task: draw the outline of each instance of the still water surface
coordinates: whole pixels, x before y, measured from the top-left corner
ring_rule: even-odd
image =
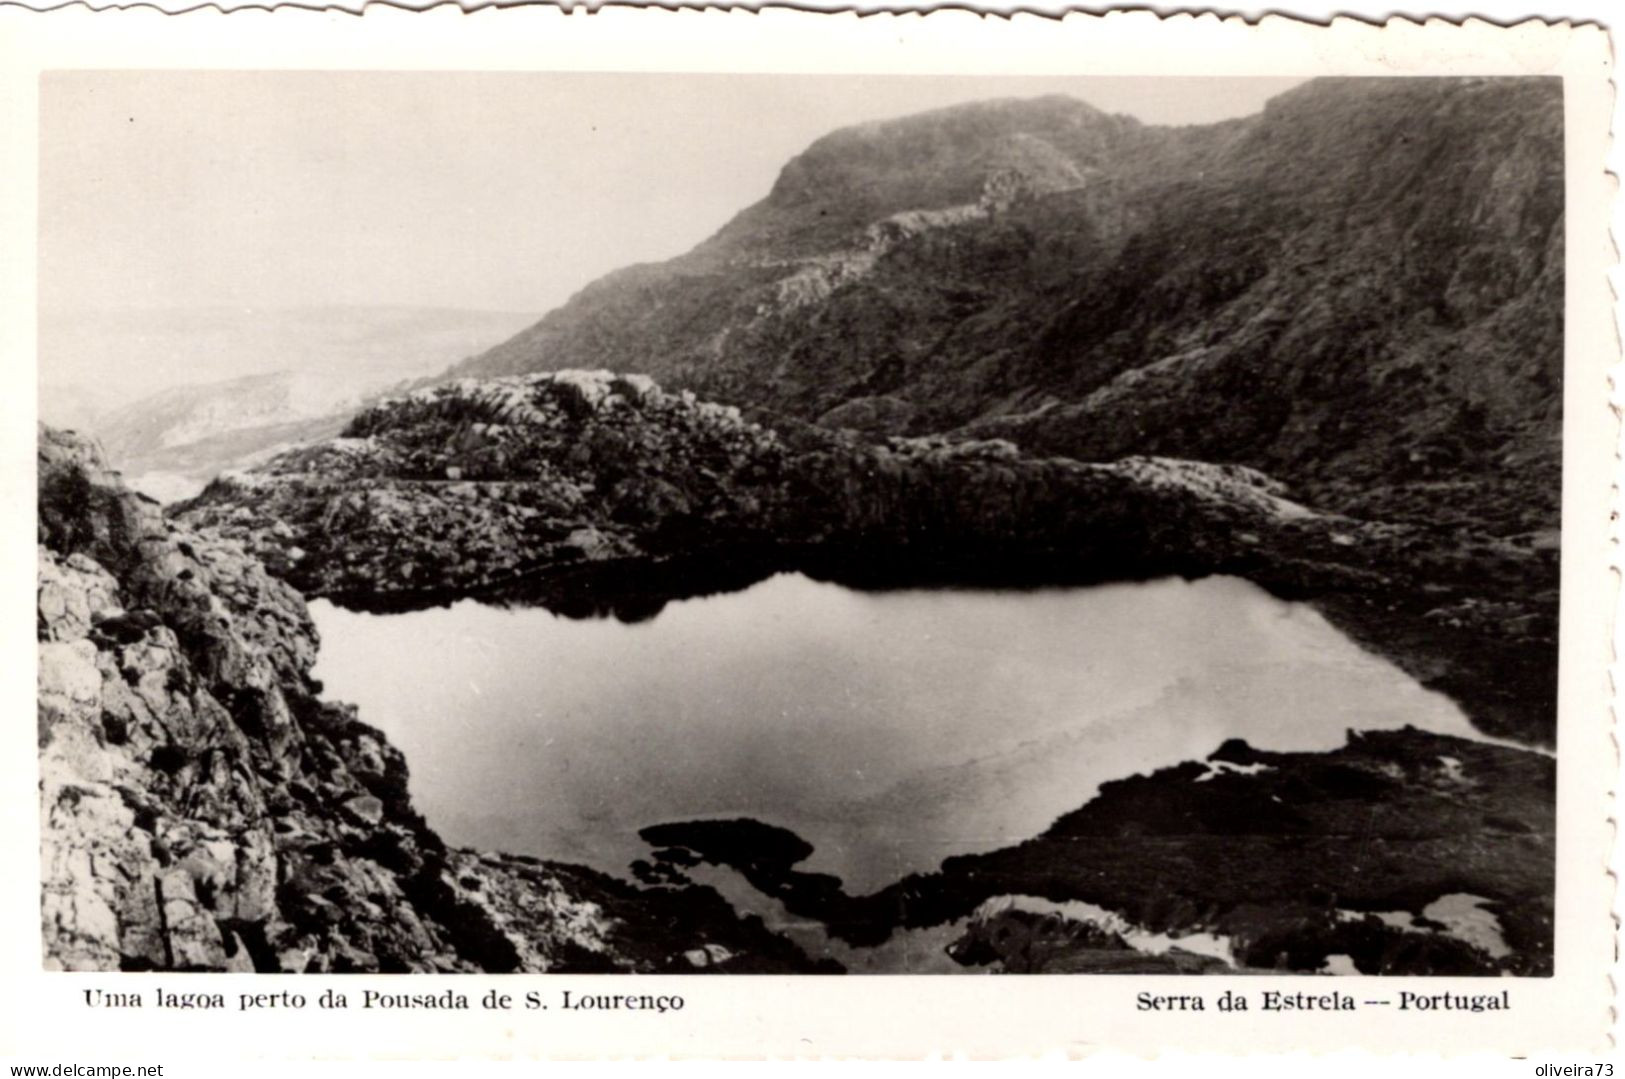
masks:
[[[1204,756],[1232,736],[1275,750],[1326,750],[1343,744],[1347,730],[1413,726],[1466,736],[1473,733],[1459,709],[1380,658],[1367,654],[1306,606],[1279,601],[1238,578],[1213,578],[1029,591],[953,590],[858,591],[783,573],[739,592],[674,602],[646,623],[566,619],[539,608],[505,609],[471,602],[405,614],[360,614],[319,602],[311,605],[323,639],[317,672],[332,698],[353,701],[407,756],[414,802],[448,842],[585,863],[618,874],[647,850],[635,833],[646,825],[709,816],[746,816],[790,828],[817,848],[803,869],[837,873],[853,894],[871,891],[910,871],[934,869],[946,855],[994,849],[1032,836],[1091,797],[1101,782]]]

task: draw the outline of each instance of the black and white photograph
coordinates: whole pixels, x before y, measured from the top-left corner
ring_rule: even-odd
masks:
[[[134,69],[45,71],[39,82],[37,590],[41,965],[49,972],[1224,975],[1550,977],[1554,969],[1565,408],[1565,81],[1558,76],[1088,76]],[[1494,1010],[1504,983],[1483,980],[1446,993]]]

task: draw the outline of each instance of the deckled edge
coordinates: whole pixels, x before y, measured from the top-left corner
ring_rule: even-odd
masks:
[[[1619,1050],[1620,997],[1625,981],[1625,957],[1621,948],[1621,926],[1625,924],[1625,890],[1620,889],[1625,857],[1620,841],[1620,797],[1625,788],[1625,758],[1622,754],[1620,689],[1625,683],[1625,525],[1625,385],[1625,262],[1620,259],[1625,243],[1625,200],[1621,199],[1621,179],[1625,174],[1625,139],[1620,138],[1625,124],[1625,97],[1617,67],[1618,54],[1612,34],[1605,34],[1611,67],[1610,84],[1614,97],[1604,168],[1610,203],[1609,247],[1607,273],[1614,317],[1612,321],[1614,362],[1608,372],[1611,409],[1615,426],[1615,477],[1609,493],[1609,565],[1612,572],[1611,622],[1609,668],[1609,746],[1613,756],[1611,797],[1606,800],[1608,829],[1611,835],[1609,860],[1605,869],[1611,885],[1610,913],[1613,923],[1614,962],[1609,977],[1609,1021],[1607,1037],[1609,1050]]]
[[[699,0],[427,0],[360,0],[356,2],[310,3],[293,0],[182,3],[171,0],[130,0],[123,2],[88,0],[0,0],[0,9],[19,8],[43,13],[73,9],[101,12],[146,10],[172,15],[209,11],[225,14],[250,11],[271,12],[289,10],[361,16],[383,10],[413,14],[450,12],[468,15],[501,10],[544,11],[564,15],[590,15],[608,11],[722,14],[764,14],[780,12],[866,18],[968,15],[993,21],[1036,19],[1057,23],[1132,15],[1162,20],[1211,19],[1253,27],[1283,21],[1327,30],[1337,24],[1357,24],[1375,31],[1397,26],[1465,26],[1476,23],[1505,30],[1529,27],[1605,27],[1597,18],[1535,15],[1510,17],[1389,14],[1382,16],[1343,11],[1320,17],[1294,12],[1249,11],[1213,6],[1180,7],[1165,11],[1138,4],[977,4],[955,0],[926,5],[867,3],[797,3],[787,0],[730,3]]]

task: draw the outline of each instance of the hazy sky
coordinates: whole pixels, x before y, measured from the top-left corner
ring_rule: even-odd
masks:
[[[371,304],[460,307],[540,313],[611,268],[681,254],[768,191],[780,167],[815,138],[843,125],[982,98],[1062,92],[1151,123],[1199,123],[1252,113],[1296,79],[837,77],[404,73],[64,72],[42,81],[40,299],[48,309]]]

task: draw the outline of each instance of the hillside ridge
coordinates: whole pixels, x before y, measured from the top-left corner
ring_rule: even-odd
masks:
[[[771,192],[685,256],[622,270],[593,283],[524,332],[452,369],[454,377],[598,367],[643,373],[722,402],[878,435],[961,432],[1091,461],[1144,453],[1247,464],[1278,475],[1325,508],[1419,521],[1432,514],[1484,524],[1486,512],[1506,534],[1554,525],[1562,358],[1562,95],[1556,79],[1318,79],[1272,99],[1259,115],[1207,126],[1154,128],[1058,98],[977,103],[830,133],[786,164]],[[1513,471],[1517,498],[1502,493]]]

